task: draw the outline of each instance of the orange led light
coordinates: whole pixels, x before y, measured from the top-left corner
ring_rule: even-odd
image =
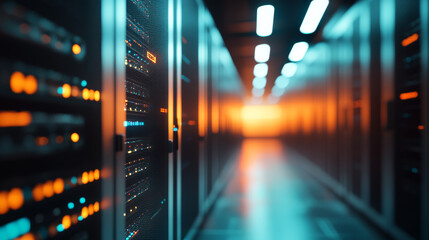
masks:
[[[62,96],[65,98],[69,98],[71,95],[71,86],[68,84],[64,84],[62,87]]]
[[[94,180],[94,172],[93,171],[89,171],[88,176],[88,180],[89,182],[93,182]]]
[[[82,97],[84,100],[88,100],[89,98],[89,90],[86,88],[85,87],[82,91]]]
[[[93,203],[92,205],[91,203],[88,207],[88,213],[89,215],[93,215],[94,213]]]
[[[8,192],[8,205],[11,209],[16,210],[20,208],[21,208],[24,203],[24,196],[22,190],[18,188],[14,188]]]
[[[43,185],[43,193],[45,197],[49,198],[53,196],[54,194],[53,181],[48,181],[44,184]]]
[[[99,210],[99,202],[98,201],[94,203],[94,212],[98,212]]]
[[[22,127],[30,125],[32,121],[32,116],[30,112],[21,112],[3,111],[5,112],[0,112],[0,127]]]
[[[48,232],[50,237],[56,236],[54,235],[57,234],[57,229],[55,224],[51,224],[48,228]]]
[[[419,125],[418,128],[420,130],[424,130],[424,126],[423,125]]]
[[[9,210],[8,201],[8,195],[6,191],[1,191],[0,194],[0,215],[6,214]]]
[[[47,34],[43,34],[41,38],[42,42],[46,44],[50,43],[51,41],[50,35],[49,37]]]
[[[63,143],[64,141],[64,137],[62,136],[57,136],[56,139],[56,143],[59,144]]]
[[[79,137],[80,138],[78,133],[72,133],[71,136],[71,141],[75,143],[79,141]]]
[[[402,93],[400,95],[400,99],[402,100],[406,100],[413,99],[418,97],[418,92],[416,91],[412,91],[414,92],[410,92]]]
[[[88,216],[88,208],[87,207],[83,207],[81,211],[81,215],[83,219],[86,219]]]
[[[79,215],[75,214],[71,217],[72,224],[77,224],[78,222],[78,216]]]
[[[100,176],[100,171],[97,169],[95,169],[94,172],[94,178],[95,180],[99,180]]]
[[[20,240],[35,240],[35,236],[31,233],[28,233],[24,235],[17,239]]]
[[[49,139],[47,137],[41,136],[43,137],[36,137],[35,140],[35,144],[40,147],[41,146],[45,146],[49,143]]]
[[[92,102],[95,98],[94,94],[95,94],[94,90],[90,89],[92,90],[89,90],[89,98]]]
[[[76,44],[75,43],[72,47],[72,52],[76,55],[80,54],[82,50],[80,45]]]
[[[24,92],[30,95],[35,94],[38,88],[38,83],[36,77],[32,75],[28,75],[26,78],[25,83],[25,85]]]
[[[82,175],[82,182],[83,184],[87,184],[88,182],[88,172],[83,172]]]
[[[67,216],[64,216],[62,220],[62,224],[64,228],[64,229],[68,229],[71,225],[71,217],[69,215],[65,215]]]
[[[415,42],[419,39],[419,35],[416,33],[415,33],[410,36],[406,38],[402,41],[402,46],[405,47],[410,45]]]
[[[53,186],[54,192],[57,194],[61,194],[64,190],[65,185],[64,184],[64,180],[60,178],[58,178],[54,181]]]
[[[153,62],[154,63],[158,62],[157,61],[156,56],[148,51],[147,52],[147,58]]]
[[[95,101],[99,101],[100,99],[100,93],[98,90],[94,92],[94,97]]]
[[[23,92],[25,87],[25,77],[23,73],[21,72],[13,72],[10,78],[10,87],[12,91],[13,92],[18,94]]]
[[[43,184],[38,184],[33,188],[32,195],[34,200],[37,201],[42,201],[44,198],[43,188]]]
[[[71,89],[71,95],[74,97],[78,97],[80,92],[79,88],[77,86],[73,86]]]

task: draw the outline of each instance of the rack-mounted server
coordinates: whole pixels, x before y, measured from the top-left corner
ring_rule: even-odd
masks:
[[[291,81],[291,90],[285,94],[284,102],[286,114],[285,120],[287,141],[325,172],[318,176],[340,196],[393,237],[399,239],[426,239],[428,235],[426,228],[428,216],[427,209],[428,202],[427,179],[427,129],[427,109],[427,76],[423,75],[427,66],[427,53],[422,46],[428,46],[427,30],[423,26],[427,26],[427,1],[381,0],[383,1],[360,1],[355,4],[342,15],[328,23],[323,31],[324,41],[310,48],[308,55],[318,55],[317,60],[308,58],[299,64],[297,75]],[[306,115],[309,122],[299,122]],[[310,68],[315,71],[303,71]],[[308,148],[318,149],[312,152]],[[306,106],[300,109],[295,106]]]
[[[101,239],[101,213],[103,206],[101,187],[103,174],[101,154],[101,31],[101,1],[0,1],[0,42],[1,46],[0,85],[0,174],[0,239]]]

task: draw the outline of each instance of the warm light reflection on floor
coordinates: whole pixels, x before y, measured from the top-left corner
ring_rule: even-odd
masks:
[[[215,239],[230,240],[301,240],[354,239],[383,239],[373,233],[358,217],[351,214],[345,205],[336,198],[305,171],[301,164],[300,157],[292,150],[284,146],[280,140],[272,139],[245,139],[241,146],[241,153],[238,160],[238,166],[224,193],[218,200],[198,236],[197,240],[211,240]]]
[[[287,181],[292,174],[288,168],[284,168],[285,155],[280,141],[275,139],[248,139],[243,142],[242,149],[242,154],[239,161],[240,177],[240,188],[244,196],[242,200],[242,215],[246,217],[245,225],[248,230],[246,234],[246,239],[292,239],[292,235],[298,239],[306,239],[306,235],[309,230],[308,221],[299,214],[300,209],[304,209],[306,205],[305,194],[302,190],[298,181]]]

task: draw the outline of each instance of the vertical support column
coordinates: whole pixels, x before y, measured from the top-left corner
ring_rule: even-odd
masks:
[[[177,0],[176,5],[176,36],[175,40],[176,46],[176,113],[178,133],[178,149],[177,153],[176,176],[176,214],[177,240],[181,239],[182,235],[182,224],[181,226],[182,220],[182,200],[182,173],[182,158],[181,154],[182,134],[182,0]]]
[[[363,6],[364,6],[361,11],[360,25],[360,39],[361,43],[360,48],[360,59],[362,82],[362,100],[361,114],[362,118],[361,122],[362,136],[362,165],[361,186],[362,200],[366,205],[370,205],[370,156],[370,150],[371,108],[370,93],[371,89],[370,80],[370,72],[371,52],[370,37],[371,25],[370,6],[367,1]]]
[[[125,186],[123,168],[125,156],[124,151],[116,151],[116,144],[122,143],[115,143],[116,136],[121,135],[125,136],[125,129],[123,125],[125,118],[125,113],[122,111],[125,98],[125,91],[124,87],[125,77],[125,68],[123,62],[125,58],[125,34],[126,4],[125,0],[102,0],[101,4],[102,28],[102,96],[102,141],[103,151],[102,156],[103,160],[102,175],[103,182],[102,187],[102,239],[123,239],[125,221],[123,214],[125,211]]]
[[[168,136],[170,144],[169,148],[174,148],[172,144],[174,137],[173,133],[174,123],[174,115],[175,111],[174,100],[174,55],[175,57],[174,48],[174,22],[175,18],[174,4],[174,0],[168,0]],[[168,240],[174,240],[174,209],[175,204],[174,187],[174,155],[171,151],[168,156]]]
[[[115,69],[115,100],[116,98],[115,107],[116,112],[115,129],[116,135],[126,136],[126,130],[123,122],[126,120],[126,115],[123,109],[126,97],[125,88],[125,69],[124,60],[126,56],[126,45],[124,44],[126,36],[126,0],[115,0]],[[125,218],[123,214],[125,213],[125,205],[126,201],[125,196],[126,187],[124,178],[125,174],[125,152],[124,150],[116,152],[115,171],[116,186],[115,187],[115,198],[118,206],[115,210],[115,214],[117,217],[115,239],[119,240],[124,238],[125,226]],[[121,142],[116,142],[115,145],[124,144]]]
[[[199,82],[198,86],[199,86],[198,125],[199,139],[200,137],[199,146],[199,213],[200,215],[204,210],[204,203],[206,195],[206,176],[205,172],[207,160],[206,153],[206,146],[207,126],[207,98],[206,94],[207,84],[206,71],[207,67],[206,54],[206,35],[204,30],[205,28],[205,7],[202,1],[197,1],[198,7],[198,50]]]
[[[115,222],[114,186],[115,182],[114,173],[114,161],[115,157],[114,148],[114,138],[115,133],[114,126],[115,111],[110,107],[115,105],[114,93],[115,89],[114,82],[114,51],[108,51],[108,49],[114,49],[114,45],[115,31],[114,33],[115,18],[108,17],[114,15],[115,0],[102,0],[101,4],[102,30],[102,90],[101,94],[102,116],[102,169],[101,173],[102,183],[101,219],[102,223],[102,239],[110,240],[114,240]]]
[[[381,90],[381,126],[383,130],[382,139],[382,170],[383,168],[382,185],[383,192],[382,195],[382,212],[388,225],[394,225],[394,158],[393,154],[394,142],[394,135],[392,130],[388,128],[391,115],[388,105],[394,100],[394,82],[395,48],[395,36],[394,32],[395,26],[395,0],[381,0],[380,13],[381,46],[381,67],[382,71]]]

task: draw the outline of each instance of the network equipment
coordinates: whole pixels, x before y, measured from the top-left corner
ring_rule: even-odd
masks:
[[[101,239],[101,228],[100,213],[103,207],[101,195],[102,168],[101,149],[101,55],[101,38],[100,34],[101,24],[100,1],[27,1],[0,1],[0,44],[2,48],[0,58],[0,239]]]
[[[161,49],[167,49],[167,42],[166,33],[162,31],[166,29],[167,15],[159,13],[166,7],[166,1],[136,0],[127,0],[126,57],[125,61],[126,69],[126,80],[125,85],[126,99],[124,109],[126,113],[126,120],[124,124],[127,136],[125,141],[126,159],[125,169],[126,187],[126,205],[124,215],[126,219],[126,228],[123,239],[166,239],[167,229],[167,178],[167,155],[166,144],[168,144],[167,131],[167,111],[160,111],[167,108],[166,103],[167,96],[166,91],[167,54]]]

